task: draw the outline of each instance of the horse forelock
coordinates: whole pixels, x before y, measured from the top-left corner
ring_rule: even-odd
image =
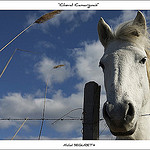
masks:
[[[133,25],[133,21],[130,21],[126,22],[122,24],[120,24],[114,32],[113,35],[115,40],[116,39],[124,40],[135,43],[139,45],[139,44],[145,48],[143,49],[150,49],[150,38],[149,40],[150,35],[147,30],[148,29],[144,29],[139,26],[135,25]]]

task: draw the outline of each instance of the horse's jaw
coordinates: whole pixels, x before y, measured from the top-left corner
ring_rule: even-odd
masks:
[[[150,140],[150,135],[149,137],[150,133],[150,132],[148,128],[145,128],[148,130],[143,129],[145,130],[141,129],[144,127],[138,127],[132,135],[124,136],[116,136],[116,140]]]
[[[125,136],[123,137],[128,136],[129,136],[133,134],[135,131],[137,127],[137,122],[131,129],[125,132],[114,132],[110,130],[113,135],[116,136]]]

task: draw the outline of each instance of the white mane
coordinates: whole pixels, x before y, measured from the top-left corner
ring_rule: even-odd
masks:
[[[145,45],[145,49],[150,49],[150,38],[149,40],[150,35],[147,30],[143,29],[137,25],[133,25],[133,21],[130,21],[126,22],[122,24],[121,23],[113,33],[114,38],[117,39],[126,40],[130,42],[135,42],[133,43],[139,44],[139,43],[143,45],[144,47]]]

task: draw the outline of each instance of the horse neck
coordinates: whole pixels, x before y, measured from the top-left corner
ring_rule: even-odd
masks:
[[[132,136],[133,139],[142,140],[150,140],[150,90],[148,94],[147,92],[148,96],[147,97],[149,98],[142,108],[140,114],[139,113],[139,118],[137,122],[137,128],[135,132]]]
[[[135,133],[134,137],[135,139],[139,139],[150,140],[150,98],[145,106],[144,104],[144,106],[141,111],[141,116],[139,116],[139,119],[137,123],[138,127],[137,126],[137,131]]]

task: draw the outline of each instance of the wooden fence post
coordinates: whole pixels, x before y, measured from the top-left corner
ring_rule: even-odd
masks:
[[[83,117],[83,140],[98,140],[99,138],[99,116],[100,100],[100,92],[101,88],[98,84],[93,81],[92,81],[85,84],[84,93],[84,100]]]

